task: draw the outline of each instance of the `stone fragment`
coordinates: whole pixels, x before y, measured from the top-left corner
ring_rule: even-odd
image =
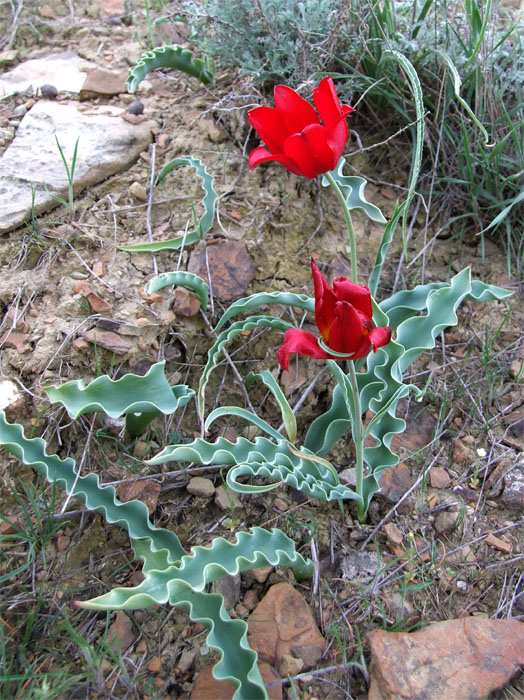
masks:
[[[131,102],[127,109],[128,113],[138,116],[144,113],[144,107],[143,103],[139,100],[133,100],[135,101]]]
[[[321,647],[297,645],[291,648],[292,655],[302,660],[303,667],[310,669],[316,667],[322,658],[324,651]]]
[[[213,295],[224,301],[231,301],[244,295],[255,275],[255,271],[245,243],[241,241],[227,240],[218,238],[207,242],[203,242],[192,249],[191,255],[188,266],[189,271],[197,274],[206,280],[210,275]]]
[[[100,0],[100,17],[103,18],[116,17],[124,15],[125,9],[124,0]]]
[[[510,469],[504,477],[504,490],[501,497],[502,504],[507,508],[520,511],[524,511],[524,462],[520,462]]]
[[[125,73],[118,73],[100,68],[96,68],[89,71],[80,91],[79,96],[80,102],[101,96],[107,97],[116,95],[127,92],[126,77]]]
[[[279,665],[278,669],[280,676],[284,678],[289,677],[293,677],[301,672],[304,665],[302,659],[298,658],[289,654],[284,654]]]
[[[232,510],[243,507],[243,504],[240,499],[238,493],[237,493],[228,487],[219,486],[215,492],[215,504],[222,510]]]
[[[231,700],[235,691],[233,684],[228,681],[218,681],[213,677],[212,672],[213,666],[207,666],[200,671],[194,682],[193,689],[191,695],[191,700]],[[259,661],[258,666],[263,680],[266,684],[280,679],[277,673],[268,663]],[[270,686],[266,689],[268,694],[269,700],[282,700],[282,684]]]
[[[458,512],[448,511],[443,511],[436,516],[434,523],[434,528],[437,533],[441,534],[453,530],[458,520],[459,514]]]
[[[9,379],[0,379],[0,410],[2,410],[12,406],[20,402],[21,398],[20,392],[17,384]]]
[[[123,652],[129,648],[136,639],[137,633],[131,620],[124,611],[117,611],[114,622],[109,627],[106,638],[107,645],[112,648],[115,653]]]
[[[177,664],[178,669],[181,674],[185,674],[190,670],[194,663],[195,659],[197,655],[197,650],[193,649],[185,648],[182,652]]]
[[[297,646],[326,648],[326,643],[316,625],[309,607],[303,597],[292,586],[283,582],[272,586],[248,619],[248,640],[251,647],[258,652],[260,658],[274,666],[279,667],[284,655],[291,655],[292,648]]]
[[[14,348],[17,352],[22,354],[31,350],[29,343],[29,335],[15,331],[6,331],[0,338],[0,347],[4,345],[7,347]]]
[[[87,282],[84,281],[76,285],[74,289],[75,293],[82,293],[89,303],[92,310],[96,313],[107,313],[112,310],[112,306],[95,292],[94,291]]]
[[[359,551],[355,551],[342,558],[340,565],[343,578],[352,581],[356,580],[363,581],[369,580],[377,574],[379,564],[377,559],[377,555],[373,552]]]
[[[505,541],[497,537],[491,532],[487,537],[485,541],[487,545],[507,554],[511,552],[512,548],[512,544]]]
[[[52,100],[56,99],[58,95],[58,90],[55,85],[49,84],[47,83],[40,86],[40,94],[42,98]]]
[[[226,610],[232,610],[240,599],[240,574],[235,575],[229,575],[216,580],[212,585],[213,591],[223,596]]]
[[[162,661],[160,657],[156,656],[152,657],[147,667],[150,672],[155,673],[159,673],[162,669]]]
[[[6,232],[20,225],[32,215],[32,210],[37,215],[58,206],[52,195],[68,199],[68,185],[67,174],[56,143],[57,136],[66,162],[70,164],[78,140],[77,157],[73,184],[75,194],[130,166],[147,147],[151,140],[151,122],[144,122],[137,126],[130,125],[117,118],[121,110],[106,106],[103,112],[94,109],[88,114],[79,112],[74,104],[63,104],[45,101],[40,101],[33,106],[24,117],[12,142],[0,159],[0,233]],[[31,189],[34,188],[34,208]]]
[[[150,517],[157,508],[158,500],[161,491],[161,487],[159,483],[151,479],[144,479],[131,482],[126,481],[119,484],[117,488],[117,494],[121,501],[126,502],[137,499],[143,502],[147,506]]]
[[[372,655],[369,700],[441,700],[445,698],[456,700],[475,700],[487,697],[490,692],[502,688],[518,671],[524,665],[523,624],[516,620],[493,620],[477,617],[467,617],[461,619],[435,623],[422,630],[413,633],[391,632],[375,629],[368,637]]]
[[[399,546],[403,541],[403,537],[402,533],[398,527],[393,523],[387,523],[383,528],[385,534],[389,542],[394,545]]]
[[[99,347],[106,349],[118,355],[125,355],[131,350],[132,344],[124,339],[116,333],[109,331],[94,328],[82,334],[82,338],[90,343],[95,344]]]
[[[406,399],[402,399],[399,403],[398,414],[402,416],[406,422],[406,429],[401,433],[394,435],[391,445],[392,450],[396,452],[402,448],[409,451],[410,453],[423,448],[433,440],[438,421],[436,417],[426,408],[417,402],[412,402],[408,403]]]
[[[440,467],[433,467],[430,471],[430,481],[431,487],[439,489],[443,489],[447,487],[450,483],[450,479],[449,475],[446,470]]]
[[[249,589],[246,593],[243,600],[243,604],[248,611],[253,610],[259,602],[259,598],[257,594],[253,589]]]
[[[389,501],[395,503],[399,501],[400,499],[412,485],[411,477],[407,465],[402,462],[395,466],[385,469],[380,476],[380,489],[379,493]]]
[[[73,52],[64,52],[50,55],[43,58],[33,59],[23,62],[1,76],[0,81],[0,96],[4,94],[25,92],[31,88],[35,90],[46,84],[51,84],[59,91],[78,93],[86,79],[87,71],[96,68],[96,64],[83,59]]]
[[[186,317],[190,317],[196,315],[200,309],[201,303],[197,296],[190,291],[182,287],[178,287],[175,289],[174,296],[173,309],[175,314]]]
[[[250,570],[252,577],[259,583],[265,583],[265,582],[274,568],[271,566],[267,566],[265,567],[261,567],[254,569]]]
[[[143,202],[147,202],[148,196],[147,191],[143,184],[139,182],[135,181],[130,185],[129,190],[130,195],[136,200]]]
[[[12,63],[18,58],[18,49],[11,49],[0,52],[0,65],[6,65]]]
[[[198,497],[209,498],[213,496],[215,492],[215,486],[211,480],[203,477],[192,477],[189,481],[186,488],[188,492],[193,495]]]

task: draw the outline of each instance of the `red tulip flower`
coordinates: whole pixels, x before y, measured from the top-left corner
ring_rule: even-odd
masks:
[[[317,111],[296,92],[287,86],[277,85],[274,89],[275,108],[265,107],[258,107],[248,112],[248,120],[267,147],[258,147],[249,155],[249,165],[250,169],[264,162],[277,161],[293,173],[297,175],[313,178],[320,174],[331,171],[336,167],[348,138],[348,131],[345,118],[355,110],[348,106],[341,106],[331,77],[327,76],[320,82],[319,87],[314,90],[313,99]]]
[[[346,355],[346,359],[354,360],[366,356],[371,350],[375,351],[390,342],[392,332],[390,327],[373,327],[371,294],[368,287],[358,285],[343,277],[335,279],[332,288],[312,258],[311,263],[315,295],[315,320],[325,346],[335,352]],[[289,370],[289,355],[295,353],[315,359],[345,359],[328,353],[320,346],[319,341],[313,334],[299,329],[290,329],[285,332],[282,346],[278,349],[278,361],[284,370]]]

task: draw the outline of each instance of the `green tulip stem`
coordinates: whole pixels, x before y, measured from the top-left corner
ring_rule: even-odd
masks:
[[[333,188],[342,207],[349,236],[351,267],[351,280],[358,285],[357,255],[356,257],[356,239],[351,216],[346,200],[338,184],[329,171],[323,174]]]
[[[365,521],[366,515],[366,507],[364,503],[363,483],[364,477],[363,442],[363,433],[362,412],[356,371],[354,362],[350,360],[346,363],[348,371],[347,375],[351,384],[354,413],[353,432],[353,440],[355,445],[356,457],[356,492],[361,498],[357,508],[358,518],[360,522]]]

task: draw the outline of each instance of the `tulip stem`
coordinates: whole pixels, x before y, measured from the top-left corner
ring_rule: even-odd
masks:
[[[358,518],[360,522],[365,521],[367,508],[366,508],[364,496],[364,471],[363,448],[363,428],[361,404],[356,371],[354,362],[350,360],[346,363],[348,371],[347,375],[351,384],[353,407],[353,440],[355,445],[356,459],[356,491],[362,500],[358,503],[357,510]]]
[[[342,191],[330,172],[327,172],[323,174],[333,188],[342,207],[349,236],[351,268],[351,281],[358,285],[358,275],[356,249],[356,239],[351,216],[346,200]]]

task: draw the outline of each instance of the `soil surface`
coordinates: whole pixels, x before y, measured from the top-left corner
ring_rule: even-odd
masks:
[[[133,166],[75,198],[73,217],[64,206],[0,238],[1,367],[3,376],[17,382],[24,399],[9,417],[48,441],[49,451],[72,456],[106,483],[151,476],[147,490],[156,488],[154,523],[175,530],[186,548],[251,526],[278,527],[294,538],[301,553],[311,557],[311,536],[320,566],[320,582],[301,586],[328,645],[324,666],[350,660],[368,631],[378,628],[408,630],[429,622],[475,615],[503,618],[523,616],[515,599],[522,580],[522,503],[510,500],[510,486],[523,470],[523,403],[522,378],[524,310],[516,279],[508,275],[504,251],[489,239],[483,252],[474,231],[460,241],[436,239],[421,205],[411,224],[405,252],[398,232],[380,285],[379,300],[395,289],[446,279],[470,264],[474,277],[516,291],[508,301],[461,306],[458,326],[442,335],[434,349],[413,366],[410,381],[427,389],[422,405],[406,401],[401,411],[409,426],[396,443],[402,462],[371,506],[368,523],[360,526],[351,507],[306,500],[290,488],[242,499],[242,508],[224,512],[210,499],[191,495],[186,489],[189,477],[199,474],[222,484],[220,471],[169,464],[155,472],[143,462],[166,444],[201,434],[193,403],[173,420],[157,420],[139,441],[126,437],[121,422],[90,416],[71,423],[64,411],[50,406],[41,387],[107,374],[116,378],[130,371],[143,375],[154,362],[165,360],[168,379],[196,388],[213,337],[211,330],[230,300],[258,291],[290,290],[313,295],[308,259],[313,255],[330,278],[349,273],[344,225],[335,196],[316,181],[299,179],[274,164],[248,171],[247,154],[258,142],[246,120],[246,107],[271,103],[271,95],[259,95],[241,75],[218,70],[215,84],[206,88],[177,72],[150,74],[137,91],[146,118],[155,121],[155,141]],[[151,44],[144,2],[126,2],[125,17],[106,17],[104,2],[50,2],[36,9],[24,8],[11,49],[19,49],[16,62],[68,49],[114,72],[128,69]],[[91,598],[116,585],[133,585],[138,574],[126,534],[94,515],[77,513],[55,531],[35,572],[52,615],[75,597]],[[104,661],[98,682],[81,688],[92,697],[176,697],[191,690],[195,673],[213,658],[201,633],[180,610],[133,612],[140,637],[130,656],[137,670],[132,691],[125,687],[125,675]],[[148,299],[143,285],[158,272],[187,268],[211,246],[223,248],[224,259],[231,259],[230,241],[245,245],[254,272],[251,280],[246,265],[215,294],[206,318],[199,312],[185,317],[188,301],[167,290]],[[176,168],[153,193],[152,205],[138,196],[167,162],[185,154],[200,159],[214,178],[219,199],[217,220],[206,241],[181,252],[129,254],[116,246],[163,239],[191,230],[202,211],[200,182],[191,168]],[[258,331],[230,345],[231,365],[224,360],[210,382],[207,406],[246,405],[246,391],[239,381],[251,370],[277,369],[278,333]],[[389,217],[406,184],[410,157],[405,135],[374,150],[359,153],[352,137],[346,151],[351,171],[369,179],[368,196]],[[366,683],[358,671],[308,679],[305,697],[366,697]],[[1,453],[2,513],[19,515],[21,484],[37,483],[33,472]],[[346,558],[363,547],[378,553],[385,571],[363,595],[364,579],[344,576]],[[278,377],[291,403],[295,404],[323,367],[303,358]],[[356,214],[361,281],[368,277],[383,229]],[[297,419],[301,434],[329,401],[331,387],[325,373],[305,400]],[[83,335],[93,328],[115,332],[131,346],[124,355],[94,345]],[[278,410],[261,387],[249,391],[249,400],[265,419],[279,427]],[[288,572],[276,570],[264,584],[243,576],[236,606],[251,589],[261,599],[271,583],[288,580]],[[21,628],[32,603],[26,599],[1,608],[8,625]],[[8,123],[17,107],[37,99],[26,93],[0,101],[0,120]],[[180,42],[182,27],[168,23],[153,27],[157,45]],[[329,458],[341,472],[354,464],[350,441],[335,447]],[[94,614],[81,630],[86,640],[95,644],[105,630],[105,617]],[[211,434],[246,435],[244,423],[223,423]],[[109,99],[92,97],[91,102],[127,107],[135,97],[120,95]],[[177,666],[182,651],[190,647],[200,651],[189,668]],[[372,139],[356,115],[351,125],[369,145],[390,135]],[[104,303],[97,312],[82,291],[84,281]],[[83,668],[79,650],[63,650],[72,670]],[[58,94],[61,102],[77,102],[77,95]],[[418,479],[418,486],[397,506],[398,501]],[[0,574],[14,564],[3,557]],[[58,513],[65,498],[55,494]]]

